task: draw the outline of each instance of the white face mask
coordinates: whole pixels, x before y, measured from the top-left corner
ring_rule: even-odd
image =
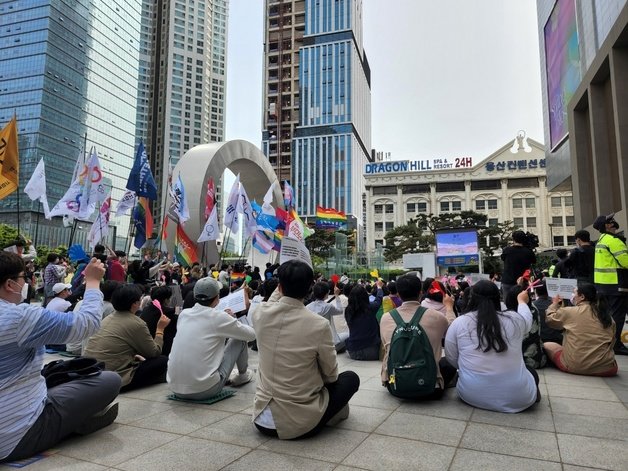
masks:
[[[14,291],[12,292],[20,295],[20,299],[17,304],[21,303],[22,302],[26,299],[28,295],[28,291],[29,287],[28,283],[23,283],[25,284],[21,287],[21,291],[18,293]],[[13,281],[16,283],[18,282]]]
[[[572,294],[570,298],[570,301],[573,306],[577,305],[576,296],[577,296],[576,294]]]

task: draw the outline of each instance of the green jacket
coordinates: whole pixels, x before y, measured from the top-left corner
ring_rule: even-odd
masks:
[[[617,237],[611,234],[603,233],[595,246],[594,273],[594,281],[599,291],[605,294],[610,294],[617,293],[618,285],[618,268],[628,268],[628,249],[625,243]]]

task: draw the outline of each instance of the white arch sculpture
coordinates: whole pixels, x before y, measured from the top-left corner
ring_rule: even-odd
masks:
[[[260,204],[271,183],[276,181],[273,205],[283,204],[281,189],[275,173],[267,158],[256,146],[245,140],[228,141],[199,145],[187,151],[174,168],[173,179],[180,175],[184,185],[189,207],[190,217],[184,227],[186,233],[192,241],[196,242],[205,224],[204,212],[207,182],[211,175],[218,184],[226,168],[239,175],[250,200],[255,199]],[[207,241],[205,249],[205,257],[201,262],[210,266],[218,261],[219,252],[215,241]],[[168,233],[167,247],[169,252],[173,253],[175,230],[173,227]],[[171,206],[171,198],[169,193],[166,198],[166,209]],[[200,261],[202,255],[201,244],[197,244],[197,252]],[[221,228],[224,235],[223,216],[219,216]],[[228,194],[229,188],[223,190],[223,194]]]

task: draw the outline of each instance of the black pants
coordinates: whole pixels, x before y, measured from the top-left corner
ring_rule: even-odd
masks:
[[[135,372],[131,382],[120,389],[120,392],[126,392],[155,384],[166,383],[166,377],[168,357],[162,355],[157,357],[147,359],[141,362]]]
[[[358,391],[360,383],[359,376],[352,371],[346,371],[339,374],[336,382],[325,384],[329,394],[329,400],[327,408],[318,424],[311,430],[300,436],[294,439],[310,438],[320,432],[330,419],[346,406],[353,395]],[[255,424],[258,430],[265,435],[274,437],[278,437],[276,429],[269,429]]]
[[[4,461],[11,461],[28,458],[52,447],[76,431],[85,422],[104,409],[117,397],[120,386],[120,376],[114,372],[104,371],[99,375],[90,377],[61,384],[52,388],[48,389],[46,404],[41,414],[12,452]]]
[[[527,365],[525,365],[527,370],[531,373],[534,379],[535,383],[537,387],[537,392],[536,403],[540,402],[541,398],[541,395],[539,387],[538,388],[539,382],[539,378],[538,374],[534,368]]]
[[[615,336],[616,340],[614,347],[617,348],[622,346],[621,336],[624,325],[625,324],[626,314],[628,310],[628,295],[622,294],[616,295],[604,295],[607,303],[609,313],[615,322],[616,326]]]
[[[445,357],[442,357],[439,362],[439,367],[444,384],[446,387],[454,377],[457,371],[457,369],[447,361]],[[442,398],[445,392],[445,388],[436,388],[433,393],[416,399],[415,400],[423,401],[426,400],[438,400]],[[390,393],[391,386],[387,383],[387,387]]]

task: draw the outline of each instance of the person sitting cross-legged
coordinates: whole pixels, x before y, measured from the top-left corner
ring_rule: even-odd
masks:
[[[102,306],[102,295],[99,289],[99,284],[105,272],[103,264],[95,259],[85,266],[84,272],[86,288],[82,307],[71,313],[51,311],[36,305],[20,304],[26,296],[28,286],[26,282],[24,262],[17,254],[1,251],[0,256],[0,386],[0,462],[25,459],[50,448],[72,434],[87,434],[111,424],[117,418],[118,404],[110,405],[118,394],[121,382],[117,373],[104,371],[97,375],[71,381],[48,388],[41,372],[44,360],[45,344],[50,343],[58,344],[81,340],[96,331],[100,325]]]
[[[381,372],[382,382],[394,396],[396,386],[393,371],[388,371],[388,363],[393,335],[399,326],[393,317],[395,310],[404,323],[409,323],[420,308],[423,313],[419,321],[420,326],[428,337],[432,355],[427,355],[427,358],[410,358],[410,363],[415,364],[424,360],[434,362],[435,376],[435,388],[431,391],[418,391],[415,395],[410,391],[405,397],[424,400],[435,399],[440,399],[444,393],[445,386],[449,384],[455,376],[456,370],[442,355],[442,340],[449,326],[455,318],[454,307],[454,299],[446,294],[443,299],[446,315],[434,309],[422,308],[420,301],[422,286],[421,280],[416,275],[404,275],[397,278],[396,283],[397,291],[403,303],[394,310],[383,315],[380,325],[381,338],[385,351]]]
[[[344,314],[344,309],[341,304],[339,296],[341,292],[339,286],[334,286],[334,297],[331,301],[326,301],[330,288],[328,282],[320,281],[313,286],[313,291],[314,301],[308,304],[307,308],[313,312],[318,314],[329,321],[335,346],[337,352],[341,352],[345,350],[345,342],[349,335],[348,332],[338,333],[335,326],[333,316],[340,316]]]
[[[313,269],[303,261],[291,260],[278,267],[279,285],[266,303],[262,301],[253,314],[253,321],[259,352],[259,372],[254,403],[253,420],[255,425],[263,434],[284,439],[304,438],[315,435],[326,425],[348,417],[349,411],[348,403],[359,387],[359,377],[355,372],[347,371],[339,374],[335,348],[329,323],[326,319],[308,310],[302,303],[314,281]]]
[[[193,292],[196,303],[192,308],[184,309],[179,316],[177,326],[177,334],[174,339],[168,362],[167,380],[170,388],[175,395],[181,398],[195,400],[204,400],[219,394],[229,380],[232,386],[239,386],[251,381],[253,374],[248,368],[248,351],[247,342],[255,340],[255,333],[253,328],[238,321],[235,317],[224,311],[216,309],[220,299],[221,284],[210,276],[197,280]],[[239,372],[230,377],[235,365]]]

